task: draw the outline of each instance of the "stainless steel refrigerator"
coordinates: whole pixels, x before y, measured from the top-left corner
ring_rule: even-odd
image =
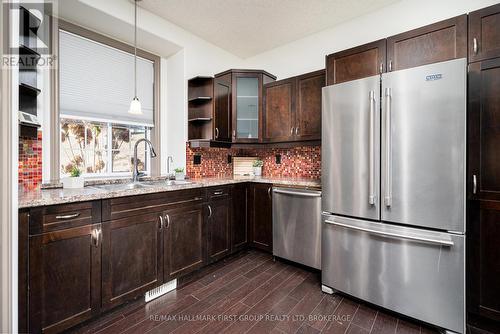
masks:
[[[465,333],[465,210],[466,110],[466,59],[459,59],[384,74],[329,86],[323,88],[322,126],[322,290],[330,293],[337,290],[386,308],[454,332]]]

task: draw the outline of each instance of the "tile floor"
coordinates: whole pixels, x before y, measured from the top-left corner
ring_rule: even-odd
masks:
[[[238,254],[204,269],[186,285],[147,304],[142,301],[133,302],[73,331],[79,333],[266,333],[357,333],[361,334],[378,333],[432,333],[434,330],[412,321],[378,309],[348,297],[340,295],[328,295],[321,292],[319,273],[305,270],[279,260],[274,261],[271,255],[252,250]]]

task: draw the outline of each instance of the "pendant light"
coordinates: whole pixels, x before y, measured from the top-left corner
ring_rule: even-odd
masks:
[[[137,96],[137,2],[141,0],[134,0],[135,4],[134,17],[134,97],[132,101],[131,100],[130,108],[128,112],[129,114],[142,115],[142,109],[141,104],[138,97]]]

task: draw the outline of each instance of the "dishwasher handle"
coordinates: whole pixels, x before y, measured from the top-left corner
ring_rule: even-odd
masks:
[[[321,197],[321,193],[319,192],[307,192],[295,191],[291,190],[277,189],[273,189],[274,194],[275,193],[291,195],[297,196],[310,197]]]

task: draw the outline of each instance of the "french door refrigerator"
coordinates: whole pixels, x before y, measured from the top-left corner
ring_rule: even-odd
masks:
[[[322,127],[322,282],[325,293],[337,290],[450,331],[465,333],[465,204],[466,116],[466,59],[458,59],[384,74],[334,85],[323,88]]]

